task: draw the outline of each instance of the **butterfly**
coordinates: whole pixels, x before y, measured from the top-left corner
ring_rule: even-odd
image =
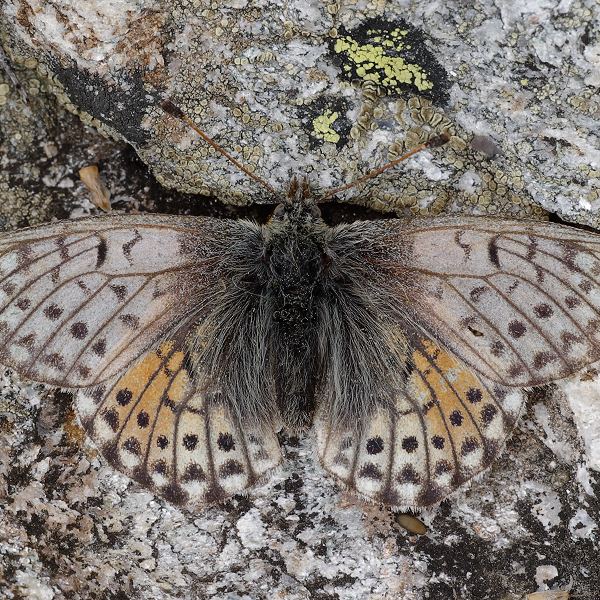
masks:
[[[481,217],[452,217],[401,219],[327,226],[306,182],[296,180],[266,224],[201,217],[153,215],[108,215],[42,225],[0,235],[0,362],[32,380],[76,391],[74,403],[82,425],[109,464],[173,504],[199,507],[224,500],[263,481],[283,460],[278,431],[312,431],[320,463],[339,483],[367,498],[393,506],[424,507],[436,504],[488,467],[501,451],[523,408],[525,389],[569,376],[600,357],[600,236],[550,223]]]

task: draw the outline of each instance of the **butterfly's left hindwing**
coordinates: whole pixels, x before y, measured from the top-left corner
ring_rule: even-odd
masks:
[[[201,506],[221,501],[252,486],[280,463],[282,458],[277,437],[270,422],[248,422],[241,417],[238,409],[243,400],[224,394],[217,383],[209,383],[201,390],[195,383],[203,378],[190,356],[196,333],[193,329],[185,336],[182,330],[175,339],[163,342],[158,349],[147,352],[124,373],[94,388],[78,391],[75,406],[85,429],[105,457],[113,466],[158,495],[173,503]]]

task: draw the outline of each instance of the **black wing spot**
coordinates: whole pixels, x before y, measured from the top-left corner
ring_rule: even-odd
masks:
[[[63,314],[64,310],[53,303],[46,307],[43,312],[44,314],[49,320],[54,321],[58,320],[62,314]]]
[[[179,485],[175,484],[171,484],[164,487],[160,489],[161,495],[169,502],[176,505],[185,505],[189,500],[189,494],[182,489]]]
[[[549,305],[545,303],[543,303],[534,307],[534,311],[535,315],[539,318],[545,318],[543,319],[549,318],[553,316],[554,312],[553,308]]]
[[[108,250],[107,242],[104,238],[100,237],[100,240],[96,249],[97,253],[97,257],[95,269],[99,269],[103,265],[106,259]]]
[[[17,300],[15,304],[20,310],[25,311],[28,309],[31,304],[31,301],[26,298],[22,297]]]
[[[525,367],[521,364],[517,363],[510,366],[507,372],[509,376],[509,377],[513,378],[521,376],[525,371]]]
[[[93,344],[91,348],[94,353],[101,357],[105,355],[107,347],[107,343],[106,339],[102,338]]]
[[[169,442],[168,438],[164,435],[159,435],[156,440],[157,446],[162,450],[166,449],[168,447],[169,443]]]
[[[139,317],[131,314],[119,315],[119,319],[124,325],[130,329],[135,330],[139,329]]]
[[[366,463],[368,464],[363,465],[358,474],[359,478],[367,478],[375,480],[380,481],[384,479],[383,475],[381,471],[375,464],[371,463]]]
[[[568,331],[563,331],[559,336],[561,340],[563,350],[566,352],[570,351],[573,345],[582,341],[580,336]]]
[[[458,231],[455,235],[455,243],[464,251],[466,260],[469,260],[472,249],[472,247],[470,244],[466,244],[461,241],[461,237],[464,235],[465,231]]]
[[[53,353],[48,355],[47,355],[42,359],[43,363],[55,369],[60,372],[66,371],[66,365],[65,361],[63,357],[57,353]]]
[[[160,460],[158,461],[152,465],[152,472],[161,475],[166,476],[168,472],[167,466],[165,461],[164,460]]]
[[[228,460],[227,462],[219,467],[219,477],[223,479],[233,476],[237,475],[241,475],[245,473],[244,467],[239,461],[233,460]]]
[[[489,288],[485,286],[481,286],[479,287],[473,288],[470,293],[470,297],[472,301],[476,302],[480,300],[481,296],[487,291],[489,290]]]
[[[70,329],[71,335],[76,339],[81,340],[85,338],[88,334],[88,328],[86,323],[82,322],[77,322],[72,325]]]
[[[119,390],[116,395],[116,402],[121,406],[126,406],[132,401],[133,395],[131,391],[125,388]]]
[[[133,437],[129,437],[123,444],[123,448],[135,456],[139,456],[141,452],[141,446],[139,440]]]
[[[89,377],[91,373],[91,369],[85,366],[81,365],[80,364],[77,368],[78,375],[79,374],[82,378],[86,379]]]
[[[35,345],[36,338],[36,334],[31,333],[18,339],[16,343],[30,351],[32,351]]]
[[[498,253],[497,238],[493,237],[490,241],[488,245],[488,256],[490,261],[493,266],[499,269],[500,265]]]
[[[384,448],[384,443],[381,437],[377,436],[368,440],[366,444],[366,449],[368,454],[373,455],[378,454],[382,452]]]
[[[110,288],[116,296],[117,300],[121,301],[121,302],[125,300],[127,296],[127,287],[123,285],[109,285]]]
[[[91,391],[90,396],[94,402],[95,404],[99,404],[103,399],[106,393],[106,386],[102,385],[95,388]]]
[[[449,473],[453,472],[453,469],[451,465],[448,461],[443,460],[439,461],[435,464],[434,473],[436,477],[442,476]]]
[[[527,329],[524,323],[515,320],[510,322],[508,326],[508,331],[511,336],[515,339],[519,339],[526,333]]]
[[[418,484],[421,479],[419,475],[412,465],[406,465],[396,477],[396,482],[400,484]]]
[[[65,244],[67,239],[63,236],[61,236],[57,238],[56,237],[55,242],[59,250],[59,253],[61,260],[66,261],[69,257],[68,247]]]
[[[490,404],[485,406],[481,412],[481,419],[484,425],[485,426],[489,425],[497,414],[498,410],[496,406]]]
[[[189,464],[186,468],[182,476],[182,482],[187,483],[194,481],[198,481],[201,482],[206,480],[206,476],[201,466],[197,464]]]
[[[135,237],[131,240],[122,245],[123,254],[127,260],[131,263],[131,252],[136,243],[142,240],[142,237],[136,229],[135,233]]]
[[[456,410],[451,413],[449,418],[452,425],[456,427],[460,427],[462,425],[464,418],[463,414],[458,410]]]
[[[85,282],[81,280],[77,280],[76,283],[77,286],[87,295],[89,295],[90,291],[89,287],[85,284]]]
[[[477,388],[470,388],[467,392],[466,396],[468,401],[472,404],[476,404],[482,400],[483,395],[481,390]]]
[[[470,454],[478,449],[480,445],[478,440],[474,438],[466,438],[463,442],[461,448],[461,452],[462,456],[466,456],[466,455]]]
[[[445,439],[438,435],[434,435],[431,440],[433,447],[438,450],[442,450],[444,447],[445,443]]]
[[[188,434],[184,436],[183,441],[183,445],[187,451],[193,451],[196,447],[198,443],[198,436],[194,434]]]
[[[145,411],[144,412],[143,410],[138,413],[137,418],[137,423],[140,428],[145,428],[149,426],[150,420],[149,414]]]
[[[402,439],[402,448],[408,453],[412,453],[416,451],[419,447],[419,443],[415,436],[410,436]]]
[[[224,452],[228,452],[235,449],[235,443],[233,438],[230,433],[220,433],[218,437],[217,444],[220,450]]]
[[[28,244],[21,246],[17,249],[17,262],[18,266],[22,268],[26,265],[31,261],[31,257],[33,253],[32,247]]]
[[[540,369],[544,367],[550,363],[555,361],[557,357],[551,353],[547,352],[538,352],[534,357],[533,365],[535,369]]]
[[[498,357],[503,356],[501,355],[505,353],[506,347],[502,341],[497,340],[492,343],[490,347],[490,351],[492,355]]]
[[[119,418],[117,413],[114,409],[110,409],[103,413],[102,417],[106,424],[111,428],[113,432],[117,431],[119,424]]]

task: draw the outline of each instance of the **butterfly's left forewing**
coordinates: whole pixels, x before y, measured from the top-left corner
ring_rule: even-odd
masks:
[[[220,260],[225,237],[235,235],[233,222],[177,217],[127,215],[83,219],[70,222],[50,224],[3,235],[0,241],[0,363],[14,368],[23,375],[34,380],[65,387],[86,387],[112,377],[163,336],[186,320],[209,309],[220,289],[219,283],[212,274]]]

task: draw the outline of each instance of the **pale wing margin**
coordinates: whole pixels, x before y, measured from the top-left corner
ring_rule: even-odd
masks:
[[[398,310],[421,327],[481,374],[505,386],[532,386],[565,377],[600,358],[600,235],[545,222],[485,218],[459,219],[436,219],[404,221],[388,221],[382,224],[378,247],[383,248],[376,259],[378,267],[393,287]]]
[[[248,225],[242,222],[192,217],[167,217],[160,215],[112,215],[49,224],[5,234],[0,237],[0,362],[34,380],[65,387],[86,387],[97,384],[116,374],[169,332],[178,328],[186,319],[200,318],[209,311],[220,289],[216,268],[225,257],[231,240],[246,234]]]

